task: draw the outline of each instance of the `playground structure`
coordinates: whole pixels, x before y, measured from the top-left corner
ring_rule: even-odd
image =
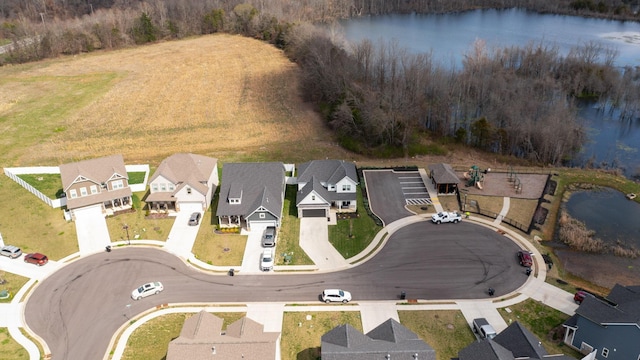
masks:
[[[513,168],[512,166],[509,166],[508,173],[507,172],[508,181],[513,183],[514,188],[517,194],[523,193],[522,192],[522,183],[517,173]]]
[[[487,174],[491,169],[487,169],[483,171],[476,165],[472,165],[468,172],[463,173],[465,179],[467,180],[466,187],[474,186],[481,190],[483,189],[484,178],[484,174]]]

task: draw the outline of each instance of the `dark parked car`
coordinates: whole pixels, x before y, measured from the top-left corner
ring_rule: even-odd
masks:
[[[22,253],[21,249],[18,247],[10,245],[9,245],[1,247],[0,250],[0,255],[6,256],[11,258],[14,259],[20,256]]]
[[[198,225],[201,217],[201,213],[197,212],[195,212],[191,214],[188,224],[191,226],[193,226]]]
[[[517,252],[517,255],[520,265],[526,267],[531,267],[533,263],[533,261],[531,253],[527,251],[521,250]]]
[[[31,253],[26,255],[25,256],[24,261],[28,263],[31,263],[40,266],[45,265],[48,261],[48,260],[47,256],[39,253]]]
[[[594,295],[588,292],[581,290],[579,291],[577,291],[574,296],[574,300],[577,304],[581,304],[583,300],[587,297],[595,297]]]

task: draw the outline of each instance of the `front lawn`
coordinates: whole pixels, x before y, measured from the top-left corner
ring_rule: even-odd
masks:
[[[107,217],[106,221],[110,237],[112,241],[143,239],[148,240],[160,240],[165,242],[173,225],[175,217],[157,218],[146,218],[146,211],[143,210],[145,205],[138,200],[145,195],[141,193],[134,193],[132,197],[132,201],[135,208],[134,212],[119,214],[111,217]]]
[[[0,290],[8,290],[10,297],[6,299],[0,299],[0,303],[8,303],[12,301],[16,293],[26,284],[29,279],[18,275],[0,270],[0,282],[4,281],[4,283],[0,285]],[[15,259],[11,261],[22,261],[21,259]]]
[[[288,265],[313,265],[313,262],[299,245],[300,235],[300,220],[297,216],[296,200],[297,186],[293,185],[287,185],[286,189],[282,215],[282,222],[277,236],[276,255],[276,265],[284,265],[284,259],[282,255],[285,253],[291,255],[291,260]]]
[[[438,360],[449,360],[457,357],[459,351],[476,340],[474,335],[461,312],[457,310],[436,310],[432,311],[398,311],[400,323],[415,333],[436,351],[436,356]]]
[[[198,234],[192,250],[193,254],[200,260],[212,265],[221,266],[241,266],[248,236],[234,233],[223,233],[219,234],[215,232],[217,225],[217,218],[215,215],[217,207],[217,201],[213,201],[212,206],[204,213]]]
[[[364,207],[362,192],[358,186],[357,197],[357,209],[358,217],[346,220],[338,220],[335,226],[329,226],[329,241],[346,260],[362,252],[371,242],[382,227],[375,224],[374,220],[367,213]]]

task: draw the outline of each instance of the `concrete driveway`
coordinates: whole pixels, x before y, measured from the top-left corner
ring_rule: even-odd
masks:
[[[39,266],[24,262],[24,254],[14,260],[4,256],[0,256],[0,269],[4,271],[19,275],[21,276],[38,280],[42,280],[50,274],[54,272],[61,267],[61,264],[55,261],[50,260],[45,266]]]
[[[191,226],[188,224],[190,216],[194,212],[198,212],[203,213],[201,206],[199,205],[193,207],[183,206],[180,212],[176,215],[174,223],[166,241],[165,249],[184,259],[188,259],[192,251],[193,246],[202,222],[195,226]]]
[[[262,236],[267,225],[259,225],[253,224],[250,232],[245,232],[248,236],[245,248],[242,264],[240,271],[243,274],[254,274],[263,273],[260,269],[260,262],[263,249],[261,245]]]
[[[339,252],[329,243],[328,236],[328,223],[326,218],[300,218],[300,238],[299,243],[301,247],[312,260],[320,270],[324,269],[341,270],[349,265]]]
[[[104,214],[102,214],[102,205],[94,205],[74,210],[76,229],[80,255],[87,255],[100,251],[104,251],[105,247],[110,244],[111,241]]]

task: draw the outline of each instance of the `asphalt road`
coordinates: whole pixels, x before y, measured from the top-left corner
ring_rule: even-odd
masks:
[[[31,295],[25,307],[25,315],[28,326],[46,341],[54,359],[101,359],[105,353],[110,339],[117,329],[136,314],[161,304],[187,302],[206,303],[235,302],[318,302],[319,293],[326,288],[341,288],[351,291],[355,301],[398,299],[401,291],[406,291],[408,298],[432,299],[454,299],[487,298],[487,287],[495,288],[497,296],[514,291],[527,279],[523,269],[517,263],[515,255],[518,247],[507,238],[492,230],[469,223],[435,225],[427,221],[405,227],[391,236],[386,246],[373,258],[359,266],[337,273],[229,276],[207,274],[189,267],[167,252],[151,248],[123,248],[82,258],[66,266],[42,282]],[[137,301],[131,300],[130,295],[133,289],[143,283],[156,280],[163,281],[165,292]]]

